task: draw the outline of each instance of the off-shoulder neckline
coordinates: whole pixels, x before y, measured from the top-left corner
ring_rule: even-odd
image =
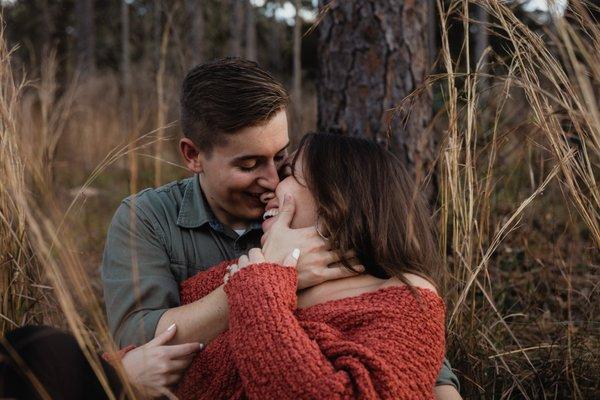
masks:
[[[374,291],[366,292],[353,296],[344,297],[344,298],[328,300],[322,303],[315,304],[305,308],[296,308],[295,312],[304,314],[305,313],[316,312],[317,309],[331,307],[339,303],[362,301],[374,296],[378,296],[384,293],[391,292],[400,292],[397,294],[413,294],[408,285],[395,285],[393,286],[389,286],[383,287]],[[444,303],[443,299],[436,292],[431,289],[427,288],[412,286],[412,287],[426,297],[433,301]]]

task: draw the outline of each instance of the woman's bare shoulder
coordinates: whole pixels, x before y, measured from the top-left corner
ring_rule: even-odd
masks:
[[[418,275],[410,273],[404,273],[403,276],[410,284],[412,286],[420,288],[428,289],[432,291],[437,294],[437,290],[433,284],[426,279]],[[386,280],[383,286],[387,287],[398,286],[403,286],[406,284],[397,277],[393,277]]]

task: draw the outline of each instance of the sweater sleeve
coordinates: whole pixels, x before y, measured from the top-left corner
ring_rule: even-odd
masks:
[[[229,260],[220,263],[185,280],[180,285],[180,299],[182,305],[191,303],[204,297],[224,283],[223,282],[227,267],[235,262],[235,260]]]
[[[263,262],[243,269],[233,276],[225,286],[230,310],[230,349],[247,394],[252,399],[287,399],[310,398],[344,399],[363,398],[433,398],[434,382],[442,362],[444,351],[444,318],[442,301],[424,301],[425,311],[405,312],[410,307],[419,308],[419,301],[408,295],[401,297],[414,304],[398,304],[399,312],[393,300],[388,306],[375,310],[369,306],[349,312],[348,318],[355,319],[357,323],[351,334],[342,332],[324,322],[299,321],[294,313],[296,302],[296,269]]]

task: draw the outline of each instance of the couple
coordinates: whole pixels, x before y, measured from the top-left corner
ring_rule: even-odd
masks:
[[[128,350],[121,360],[132,379],[152,394],[170,387],[182,398],[434,398],[459,399],[456,380],[444,358],[444,305],[435,284],[440,264],[430,216],[401,164],[394,156],[371,141],[325,134],[306,134],[296,151],[289,156],[286,112],[288,97],[282,85],[254,63],[239,59],[222,59],[193,68],[184,79],[181,100],[181,124],[184,135],[179,148],[193,177],[155,189],[148,189],[123,201],[116,213],[109,230],[101,271],[110,328],[119,346]]]

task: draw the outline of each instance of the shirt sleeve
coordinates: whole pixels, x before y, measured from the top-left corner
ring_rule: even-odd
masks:
[[[436,380],[436,386],[446,385],[450,385],[455,387],[460,392],[460,386],[459,381],[457,377],[452,370],[451,365],[447,358],[444,358],[443,364],[438,376]]]
[[[130,345],[140,345],[152,339],[158,322],[164,312],[171,308],[179,306],[180,301],[178,283],[170,268],[170,260],[160,231],[139,205],[134,205],[131,199],[126,199],[116,211],[108,231],[101,269],[101,276],[110,331],[119,347]]]

